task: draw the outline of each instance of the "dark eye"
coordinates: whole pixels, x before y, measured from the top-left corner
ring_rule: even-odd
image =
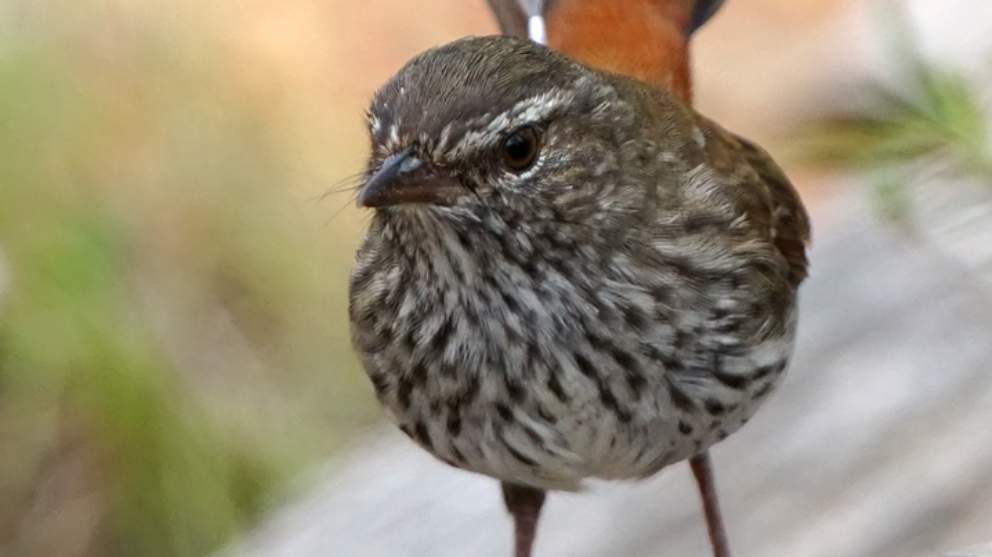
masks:
[[[501,146],[501,156],[505,165],[510,169],[517,172],[525,170],[531,166],[536,159],[539,149],[539,134],[533,127],[522,127],[505,138]]]

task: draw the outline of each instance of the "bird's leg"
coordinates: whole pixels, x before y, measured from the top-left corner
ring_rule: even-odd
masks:
[[[690,459],[690,464],[697,483],[702,501],[709,536],[713,550],[714,557],[730,557],[729,546],[720,510],[715,479],[708,451],[704,451]]]
[[[545,492],[539,489],[503,482],[502,487],[503,496],[506,507],[512,517],[514,524],[514,557],[530,557],[536,533],[536,529],[541,509],[545,499]]]

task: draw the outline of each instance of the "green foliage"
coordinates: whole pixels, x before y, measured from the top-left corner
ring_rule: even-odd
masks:
[[[176,56],[174,37],[143,28],[134,49],[106,54],[68,48],[89,26],[67,29],[38,26],[0,42],[0,440],[0,554],[55,555],[53,547],[72,546],[75,555],[193,556],[208,553],[251,524],[283,489],[286,478],[327,453],[374,414],[367,387],[349,351],[343,284],[351,249],[321,226],[320,207],[297,202],[285,187],[295,179],[282,147],[252,99],[244,99],[204,49],[198,57]],[[97,510],[73,516],[72,490],[88,493]],[[70,485],[49,499],[40,496],[46,484]],[[66,523],[76,517],[87,535],[74,537]],[[79,475],[65,472],[79,460]],[[33,525],[37,516],[55,517]]]
[[[963,77],[921,65],[909,86],[913,96],[904,97],[877,86],[871,89],[873,109],[860,114],[836,115],[825,118],[818,124],[812,155],[821,162],[866,168],[875,168],[891,164],[901,164],[931,155],[951,157],[963,171],[978,173],[992,173],[992,155],[987,115],[974,90]]]
[[[810,126],[801,142],[808,158],[825,166],[857,169],[877,175],[875,196],[883,215],[898,220],[905,218],[910,205],[902,184],[911,183],[912,164],[923,161],[941,161],[947,172],[967,176],[992,184],[992,117],[975,84],[959,73],[936,66],[922,57],[915,45],[907,24],[899,17],[893,17],[891,59],[899,68],[898,89],[876,83],[866,84],[867,106],[860,110],[842,108],[840,112],[824,116]]]

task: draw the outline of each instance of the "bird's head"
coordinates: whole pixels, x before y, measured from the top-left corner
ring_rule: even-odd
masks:
[[[436,214],[513,215],[515,220],[550,219],[583,223],[642,210],[644,190],[635,183],[650,169],[640,167],[654,163],[650,151],[666,147],[657,143],[657,129],[643,113],[648,100],[636,88],[625,91],[624,79],[582,66],[538,44],[505,37],[466,38],[428,51],[414,58],[377,92],[367,113],[372,149],[365,182],[359,193],[359,205],[383,211],[429,211]],[[668,110],[678,111],[674,101]]]

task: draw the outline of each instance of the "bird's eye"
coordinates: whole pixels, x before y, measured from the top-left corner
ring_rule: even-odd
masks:
[[[504,163],[510,170],[517,172],[523,171],[530,167],[536,159],[539,149],[539,138],[537,130],[532,127],[524,127],[515,131],[505,138],[501,146],[501,156]]]

